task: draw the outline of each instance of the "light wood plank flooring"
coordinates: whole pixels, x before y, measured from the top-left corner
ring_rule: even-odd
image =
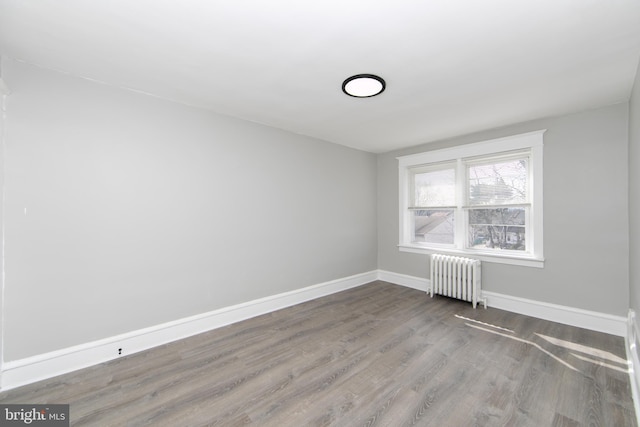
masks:
[[[0,394],[2,403],[70,403],[72,426],[240,426],[470,426],[636,426],[622,338],[571,327],[490,308],[473,310],[469,304],[440,297],[430,298],[423,292],[377,281],[367,285],[288,308],[164,346]]]

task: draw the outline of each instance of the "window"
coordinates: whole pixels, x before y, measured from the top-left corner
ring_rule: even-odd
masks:
[[[454,217],[456,202],[456,196],[455,163],[439,167],[419,167],[411,171],[412,181],[411,179],[413,200],[409,209],[411,217],[413,233],[412,242],[436,244],[454,244]]]
[[[542,137],[544,130],[526,134],[413,155],[399,157],[400,187],[400,250],[421,253],[444,252],[469,255],[482,260],[539,267],[543,267],[542,200]]]

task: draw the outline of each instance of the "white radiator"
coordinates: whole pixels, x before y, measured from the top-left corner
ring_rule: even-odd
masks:
[[[471,302],[475,309],[478,301],[482,302],[486,309],[486,298],[482,298],[481,293],[481,261],[468,258],[438,254],[431,254],[430,273],[431,286],[429,291],[432,298],[434,294],[436,294],[459,299]]]

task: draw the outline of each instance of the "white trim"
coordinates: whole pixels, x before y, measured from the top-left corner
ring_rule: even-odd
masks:
[[[531,147],[530,168],[529,167],[531,191],[531,200],[535,201],[532,208],[529,213],[530,217],[529,220],[531,224],[534,224],[531,242],[531,252],[536,257],[540,259],[544,259],[544,232],[543,234],[544,227],[543,214],[544,210],[543,205],[544,200],[543,193],[543,181],[544,176],[543,169],[543,143]],[[542,263],[541,267],[545,266]]]
[[[543,138],[544,130],[537,131],[443,149],[430,151],[398,157],[399,215],[399,242],[398,246],[400,251],[427,254],[434,251],[445,252],[477,258],[489,262],[544,268],[543,241]],[[512,251],[508,254],[483,252],[477,256],[475,250],[467,249],[465,241],[468,227],[467,216],[463,211],[466,204],[465,196],[460,190],[466,187],[464,159],[480,156],[489,156],[525,150],[529,150],[529,202],[526,243],[527,253]],[[455,243],[450,245],[420,244],[411,243],[413,238],[412,219],[409,208],[412,197],[410,193],[412,168],[454,161],[457,165],[456,169],[457,205],[455,219]]]
[[[627,319],[624,317],[539,301],[486,291],[482,291],[481,296],[487,299],[487,306],[569,325],[623,337],[627,334]],[[378,276],[380,280],[425,291],[429,288],[430,281],[426,279],[379,270]],[[419,288],[414,284],[420,284]]]
[[[487,291],[481,292],[487,299],[488,306],[543,319],[578,327],[623,337],[627,334],[626,318],[625,317],[571,307],[496,293]]]
[[[122,355],[128,355],[254,317],[307,301],[363,285],[376,280],[379,273],[375,270],[263,298],[162,324],[83,344],[18,360],[5,362],[2,374],[0,388],[6,390],[115,359],[123,356],[118,355],[118,349],[123,349]]]
[[[0,385],[3,391],[118,358],[118,349],[123,348],[123,355],[128,355],[277,310],[317,298],[366,284],[376,280],[380,280],[426,292],[430,283],[429,279],[382,270],[376,270],[311,286],[305,288],[267,297],[158,325],[108,338],[18,360],[5,362]],[[487,298],[488,306],[570,325],[621,336],[627,336],[627,318],[537,301],[490,292],[482,291],[482,295]],[[640,371],[636,353],[634,364],[635,372]],[[640,381],[639,375],[632,384],[635,388]]]
[[[398,245],[399,251],[427,255],[438,253],[469,257],[483,261],[503,264],[523,266],[527,267],[544,268],[544,259],[538,259],[534,257],[516,257],[507,255],[482,253],[468,250],[463,250],[448,248],[426,248],[421,246],[408,244]]]
[[[396,273],[388,271],[382,270],[378,270],[378,280],[385,281],[390,283],[407,287],[426,292],[429,288],[430,280],[408,275]]]
[[[6,142],[6,121],[7,116],[6,107],[7,91],[3,81],[0,77],[0,389],[1,387],[4,365],[3,359],[4,355],[5,305],[4,306],[5,296],[5,218],[4,206],[5,204],[5,179],[4,172],[5,168]]]
[[[527,133],[478,142],[470,144],[466,144],[444,149],[423,152],[416,154],[397,157],[400,166],[405,168],[414,165],[449,161],[453,159],[471,157],[485,155],[492,153],[506,152],[534,147],[542,146],[542,135],[547,131],[544,129]]]
[[[488,306],[570,325],[612,334],[624,337],[629,370],[629,375],[633,402],[638,425],[640,425],[640,361],[638,351],[638,344],[640,344],[640,330],[633,310],[629,310],[628,318],[574,308],[484,291],[481,296],[488,298]],[[378,279],[392,283],[426,292],[430,285],[430,280],[382,270],[378,270]]]
[[[638,347],[639,339],[638,332],[640,331],[636,319],[635,310],[629,309],[627,320],[627,328],[628,332],[625,338],[625,344],[629,369],[629,375],[633,401],[638,426],[640,423],[640,389],[638,388],[640,384],[640,362],[638,352]]]

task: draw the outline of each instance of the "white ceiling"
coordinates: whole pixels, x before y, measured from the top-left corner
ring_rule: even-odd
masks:
[[[381,152],[535,118],[557,115],[625,101],[629,98],[640,55],[640,0],[313,0],[0,0],[0,54],[16,59],[211,110],[220,113],[368,151]],[[345,78],[358,73],[375,73],[387,80],[387,90],[376,98],[358,99],[344,95],[340,87]]]

